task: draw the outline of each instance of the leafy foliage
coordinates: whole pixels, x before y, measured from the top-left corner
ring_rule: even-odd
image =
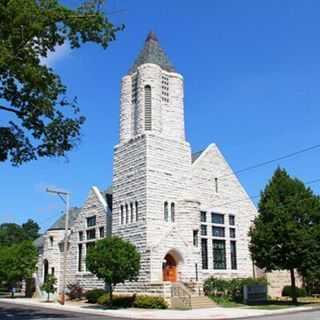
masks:
[[[282,296],[291,297],[293,297],[293,290],[291,286],[284,286],[282,290]],[[305,288],[295,288],[296,292],[296,297],[305,297],[307,296],[307,292]]]
[[[127,280],[129,281],[136,280],[139,272],[140,264],[140,254],[131,243],[116,236],[112,236],[101,240],[97,241],[95,247],[91,248],[88,253],[86,259],[86,265],[89,271],[96,275],[99,279],[103,279],[108,286],[109,286],[112,300],[112,287],[119,283],[122,283]]]
[[[88,290],[85,294],[85,296],[88,302],[91,303],[97,303],[98,299],[103,295],[106,294],[106,291],[102,289],[91,289],[93,290]]]
[[[116,33],[124,28],[114,26],[102,12],[101,7],[103,0],[87,0],[78,8],[68,8],[57,0],[0,0],[0,111],[7,113],[8,122],[0,128],[0,162],[10,160],[13,165],[20,165],[24,162],[42,157],[63,156],[76,145],[79,140],[80,129],[85,119],[79,115],[79,109],[76,99],[67,99],[67,87],[62,84],[60,77],[49,67],[40,62],[59,46],[66,44],[70,45],[71,49],[79,48],[83,43],[90,42],[96,43],[105,48],[116,38]]]
[[[249,233],[251,238],[250,249],[255,265],[268,271],[277,270],[289,270],[291,275],[291,285],[293,288],[293,302],[297,302],[295,294],[295,275],[294,270],[297,269],[303,274],[310,268],[319,268],[320,264],[319,256],[317,253],[320,249],[320,202],[319,197],[315,196],[310,188],[308,188],[299,180],[295,178],[291,178],[285,170],[278,168],[275,172],[271,180],[267,185],[261,195],[261,199],[259,203],[259,216],[255,219],[254,224]]]
[[[168,308],[168,304],[166,302],[163,297],[156,296],[138,295],[137,295],[134,301],[133,306],[137,308],[157,309],[166,309]]]
[[[50,293],[55,293],[56,289],[57,291],[56,286],[57,280],[53,275],[49,274],[48,274],[46,278],[44,283],[42,284],[41,289],[47,293],[47,301],[49,301],[50,297]]]
[[[0,246],[0,280],[5,281],[9,283],[13,286],[19,281],[24,279],[31,278],[32,274],[35,270],[37,259],[37,252],[31,241],[23,241],[23,242],[9,246]]]
[[[243,301],[243,287],[250,285],[267,285],[267,281],[264,277],[258,278],[242,278],[224,279],[212,277],[206,279],[203,286],[205,294],[209,296],[214,296],[223,297],[230,300],[235,301]]]
[[[35,222],[33,220],[29,219],[28,221],[20,226],[14,223],[4,223],[0,225],[0,246],[9,246],[15,244],[21,243],[22,241],[29,240],[35,240],[39,235],[39,233],[38,233],[40,229],[39,225]]]
[[[111,302],[111,298],[109,293],[106,293],[98,298],[97,302],[101,305],[113,308],[128,308],[133,306],[133,303],[135,299],[135,295],[130,296],[120,295],[114,295]]]
[[[70,284],[67,286],[68,290],[68,296],[70,300],[77,300],[81,299],[84,295],[84,291],[83,289],[78,282],[77,283],[71,284]]]

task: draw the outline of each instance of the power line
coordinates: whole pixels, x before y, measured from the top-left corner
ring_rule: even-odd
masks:
[[[249,171],[250,170],[265,166],[278,161],[286,159],[291,158],[298,155],[314,150],[320,148],[320,144],[317,144],[304,149],[299,150],[295,152],[284,155],[277,158],[276,158],[252,165],[235,171],[231,174],[226,174],[219,177],[220,179],[226,177],[231,176],[234,174],[238,175],[238,174]]]
[[[232,201],[223,203],[219,205],[213,207],[221,207],[227,205],[236,203],[241,202],[248,201],[246,200],[250,199],[252,200],[260,197],[260,193],[259,195],[248,196],[248,197]],[[311,180],[304,183],[305,185],[309,185],[313,184],[318,183],[320,182],[320,178],[312,180]]]

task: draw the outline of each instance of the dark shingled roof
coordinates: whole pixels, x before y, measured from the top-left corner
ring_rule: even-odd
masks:
[[[136,72],[138,67],[146,63],[152,63],[158,65],[163,69],[169,72],[175,72],[175,70],[169,59],[162,48],[161,48],[158,40],[154,32],[150,32],[146,38],[144,47],[141,51],[139,55],[131,69],[129,70],[129,74]]]
[[[69,227],[72,227],[76,219],[80,213],[81,209],[76,207],[72,207],[74,208],[70,208],[69,213]],[[64,214],[47,230],[51,230],[64,229],[65,227],[65,214]]]
[[[203,150],[193,153],[192,154],[192,163],[194,163],[200,156],[203,152],[205,150]]]
[[[42,248],[44,245],[44,238],[42,234],[41,236],[40,236],[36,239],[33,241],[34,246],[37,248]]]

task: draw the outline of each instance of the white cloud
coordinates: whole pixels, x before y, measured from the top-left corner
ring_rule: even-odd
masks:
[[[43,64],[48,65],[46,66],[52,67],[59,61],[66,57],[67,56],[71,53],[71,49],[68,42],[65,42],[63,45],[55,47],[55,51],[51,52],[49,52],[48,56],[45,58],[41,57],[40,59],[40,63]]]

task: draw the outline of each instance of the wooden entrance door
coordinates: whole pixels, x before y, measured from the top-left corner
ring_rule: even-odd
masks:
[[[165,261],[163,265],[163,281],[177,282],[177,267],[175,259],[169,254],[167,254],[165,258]]]

